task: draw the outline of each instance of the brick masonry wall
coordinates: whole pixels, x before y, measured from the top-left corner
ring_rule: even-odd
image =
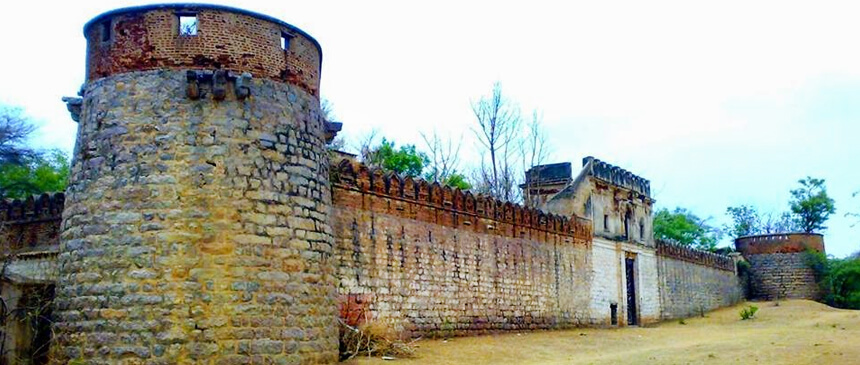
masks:
[[[364,166],[343,162],[334,172],[334,230],[336,239],[335,256],[338,263],[342,314],[348,321],[359,322],[366,318],[388,321],[411,336],[480,334],[492,331],[566,327],[594,323],[588,308],[590,288],[590,221],[580,220],[569,222],[562,218],[478,198],[439,186],[369,171]]]
[[[661,315],[663,319],[683,318],[693,316],[722,307],[735,304],[743,300],[744,295],[742,282],[735,272],[733,260],[729,257],[657,241],[661,305]]]
[[[57,364],[80,358],[91,364],[119,363],[154,364],[199,363],[237,364],[254,363],[322,363],[337,361],[336,291],[329,221],[331,191],[318,99],[299,87],[266,79],[252,79],[250,97],[241,102],[229,95],[224,101],[187,99],[185,71],[156,70],[117,74],[89,82],[84,91],[81,118],[64,211],[59,262],[52,361]]]
[[[803,251],[798,253],[782,253],[751,255],[745,256],[750,264],[750,283],[751,297],[756,299],[775,300],[789,298],[818,299],[821,295],[820,289],[815,280],[815,274],[806,261],[806,255]]]
[[[23,251],[43,250],[58,245],[61,217],[64,201],[64,196],[61,192],[56,194],[46,194],[22,200],[0,201],[0,254],[6,255]]]
[[[87,81],[118,73],[154,69],[213,69],[217,68],[241,72],[251,72],[255,77],[284,81],[297,85],[312,95],[319,96],[321,51],[316,41],[297,29],[279,21],[256,14],[211,5],[185,5],[178,4],[142,8],[138,10],[109,13],[92,20],[85,29],[85,35],[88,41]],[[178,14],[195,14],[198,20],[197,34],[193,36],[179,36]],[[284,32],[292,35],[289,49],[285,52],[281,45],[281,37]],[[105,37],[105,24],[109,25],[109,34]]]

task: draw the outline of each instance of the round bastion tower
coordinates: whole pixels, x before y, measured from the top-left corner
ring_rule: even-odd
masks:
[[[822,234],[811,233],[786,233],[784,234],[771,234],[739,237],[735,241],[736,248],[750,264],[749,289],[749,297],[753,299],[776,300],[790,298],[819,299],[822,293],[816,279],[816,274],[809,263],[808,252],[826,253]]]
[[[63,219],[55,309],[55,337],[51,350],[52,363],[137,364],[262,364],[325,363],[337,361],[338,341],[330,223],[331,200],[325,139],[328,131],[320,113],[319,90],[321,51],[319,44],[303,31],[274,18],[234,8],[194,4],[172,4],[119,9],[97,16],[83,27],[87,41],[86,80],[79,98],[68,104],[79,125]]]

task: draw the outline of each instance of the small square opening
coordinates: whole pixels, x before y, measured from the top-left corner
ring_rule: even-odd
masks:
[[[179,34],[181,36],[196,36],[198,29],[198,20],[196,14],[178,14]]]
[[[294,36],[290,34],[282,31],[281,36],[281,42],[280,42],[282,50],[287,51],[285,50],[289,50],[291,41],[293,37]]]
[[[101,23],[101,39],[104,43],[105,42],[109,41],[111,37],[111,23],[109,20]]]

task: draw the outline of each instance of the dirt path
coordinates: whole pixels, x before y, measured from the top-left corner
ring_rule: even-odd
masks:
[[[706,314],[706,318],[687,319],[683,325],[677,321],[667,322],[650,328],[589,329],[527,333],[453,339],[448,341],[434,340],[420,341],[417,359],[389,361],[363,358],[351,361],[346,364],[624,364],[860,364],[860,311],[837,310],[811,301],[782,301],[778,307],[772,302],[753,303],[760,308],[754,320],[741,321],[738,314],[740,306],[723,309]]]

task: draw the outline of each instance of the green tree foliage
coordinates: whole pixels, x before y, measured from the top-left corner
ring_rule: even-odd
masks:
[[[759,213],[755,207],[750,205],[742,205],[735,207],[728,207],[726,213],[732,220],[730,224],[726,224],[723,228],[726,233],[733,239],[744,236],[763,234],[790,233],[799,231],[798,221],[792,213],[788,212],[784,212],[778,215],[771,213]]]
[[[445,177],[440,183],[453,188],[457,188],[461,190],[467,190],[472,187],[463,174],[458,173],[455,171]]]
[[[21,163],[7,163],[0,165],[0,193],[3,198],[22,198],[47,192],[59,192],[64,191],[68,183],[69,171],[69,161],[66,155],[57,149],[41,154],[35,154]]]
[[[828,258],[822,253],[811,251],[807,251],[807,262],[816,274],[816,278],[823,291],[823,301],[829,305],[840,308],[853,309],[860,309],[860,257],[854,256],[843,259]]]
[[[718,229],[711,227],[702,219],[685,209],[678,207],[672,212],[665,208],[658,210],[653,219],[654,238],[672,242],[686,246],[691,246],[700,249],[712,251],[716,249],[716,245],[720,238],[721,234]]]
[[[380,144],[366,152],[364,158],[369,165],[376,166],[408,176],[420,176],[424,168],[429,161],[426,155],[422,152],[418,151],[414,145],[404,145],[397,148],[394,142],[383,138]]]
[[[736,207],[728,207],[725,213],[732,218],[732,223],[725,226],[725,231],[733,238],[758,234],[760,233],[762,224],[758,213],[755,207],[744,205]]]
[[[797,189],[791,190],[792,198],[790,202],[790,206],[791,210],[795,215],[801,230],[807,233],[818,232],[827,228],[824,224],[828,219],[831,214],[835,213],[834,200],[828,196],[824,184],[826,180],[808,177],[798,181],[802,186]]]

